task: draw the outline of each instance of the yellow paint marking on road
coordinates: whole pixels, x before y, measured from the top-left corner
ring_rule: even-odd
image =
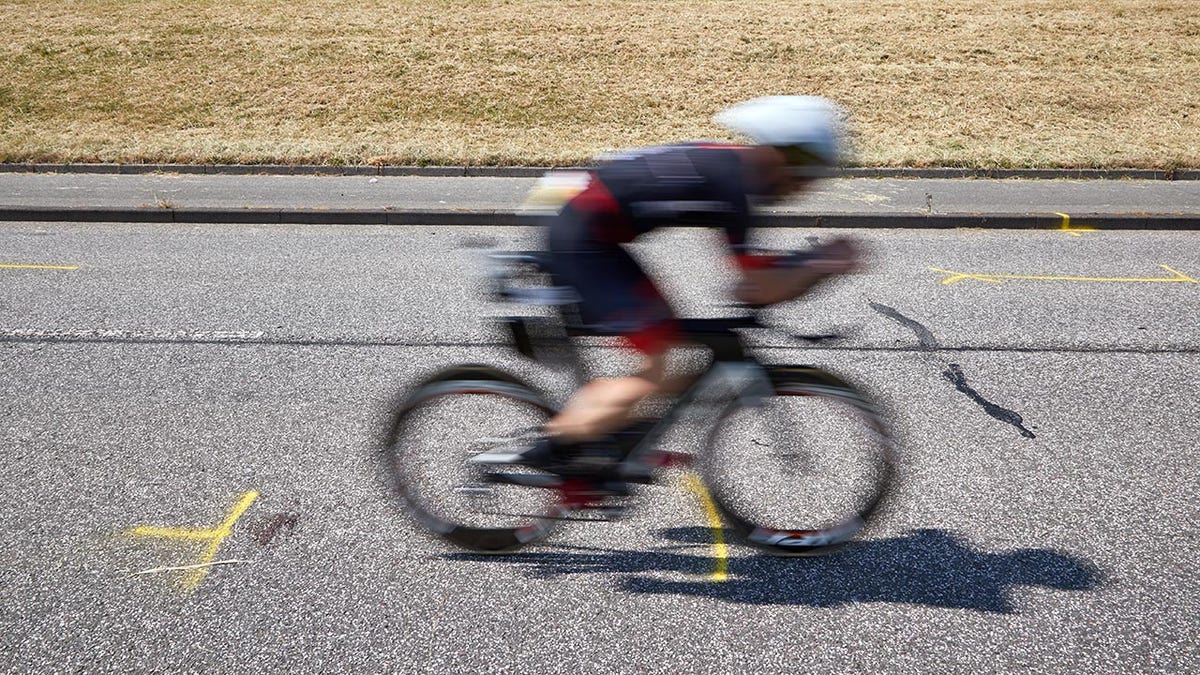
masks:
[[[689,490],[698,496],[704,508],[710,528],[713,533],[713,549],[715,561],[714,569],[709,578],[714,582],[725,582],[728,578],[728,553],[726,544],[724,540],[723,523],[711,496],[703,481],[693,474],[688,474],[685,479]]]
[[[220,535],[220,529],[197,529],[145,526],[139,526],[129,531],[132,536],[149,537],[155,537],[180,540],[191,540],[208,541]]]
[[[7,269],[33,269],[56,270],[77,270],[79,266],[67,265],[55,265],[35,264],[13,263],[0,263],[0,268]]]
[[[998,284],[1011,280],[1085,282],[1130,283],[1185,283],[1200,284],[1200,282],[1166,265],[1159,264],[1159,267],[1169,272],[1171,276],[1163,277],[1095,277],[1044,275],[1023,275],[992,273],[972,273],[929,267],[930,271],[947,275],[940,283],[945,286],[965,281],[977,281]]]
[[[1086,227],[1072,227],[1070,223],[1070,218],[1069,214],[1057,212],[1055,213],[1062,218],[1061,230],[1066,232],[1071,235],[1077,237],[1081,237],[1083,232],[1095,232],[1096,228]]]
[[[193,592],[205,578],[223,541],[232,533],[233,526],[259,496],[258,491],[249,491],[242,495],[238,502],[226,516],[220,525],[215,528],[185,528],[146,526],[139,526],[127,531],[128,536],[141,537],[149,537],[188,541],[207,541],[208,545],[197,563],[180,567],[188,572],[183,583],[185,591],[189,593]]]
[[[1178,281],[1200,284],[1200,280],[1193,278],[1187,276],[1175,269],[1166,265],[1161,264],[1158,266],[1179,277]]]

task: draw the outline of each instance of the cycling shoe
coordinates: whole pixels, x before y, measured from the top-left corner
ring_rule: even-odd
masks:
[[[604,441],[566,444],[558,442],[551,438],[543,436],[532,441],[523,447],[513,448],[499,448],[482,453],[470,459],[470,463],[490,465],[510,465],[530,468],[566,477],[600,477],[614,474],[619,465],[620,453],[611,442]]]

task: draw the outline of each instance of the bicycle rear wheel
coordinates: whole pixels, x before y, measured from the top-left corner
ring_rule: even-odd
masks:
[[[556,491],[489,481],[484,468],[466,461],[482,452],[508,444],[516,446],[528,441],[531,434],[538,431],[555,412],[542,396],[512,375],[484,366],[461,366],[444,371],[426,381],[401,404],[384,449],[393,485],[419,526],[457,546],[483,553],[506,553],[549,536],[560,512]],[[524,471],[517,467],[504,467],[507,474]]]
[[[826,554],[858,534],[879,507],[892,478],[895,450],[885,427],[871,403],[844,380],[819,369],[806,367],[769,367],[774,394],[753,405],[735,401],[724,411],[711,433],[701,471],[728,525],[749,543],[774,555],[795,556]]]

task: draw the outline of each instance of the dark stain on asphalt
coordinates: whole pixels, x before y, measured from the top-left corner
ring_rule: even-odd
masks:
[[[286,511],[264,518],[250,525],[249,532],[261,546],[267,546],[285,530],[290,531],[294,529],[299,519],[299,513],[292,511]]]
[[[944,378],[955,386],[961,392],[967,395],[979,405],[991,416],[998,420],[1012,425],[1018,429],[1023,437],[1034,439],[1036,434],[1023,426],[1024,420],[1020,414],[997,405],[983,398],[980,394],[967,384],[966,378],[958,364],[950,363],[948,369],[942,372]]]
[[[936,338],[929,329],[920,323],[903,315],[892,307],[870,301],[869,306],[878,313],[897,322],[913,331],[917,337],[922,351],[935,351],[941,348]]]

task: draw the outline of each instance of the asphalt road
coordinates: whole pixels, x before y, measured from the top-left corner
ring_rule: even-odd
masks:
[[[797,331],[840,330],[848,339],[820,350],[764,336],[764,358],[828,366],[865,385],[882,404],[902,446],[901,482],[889,509],[859,545],[826,559],[778,560],[731,546],[727,581],[711,578],[718,557],[701,503],[675,475],[649,491],[629,521],[579,526],[524,554],[493,559],[462,555],[418,534],[390,499],[378,469],[377,445],[395,397],[424,373],[465,359],[500,364],[561,392],[563,379],[522,361],[503,346],[473,281],[481,240],[515,248],[537,244],[533,231],[362,227],[95,225],[5,223],[0,232],[0,375],[4,544],[0,560],[0,670],[256,670],[441,672],[1194,671],[1200,667],[1200,535],[1196,464],[1200,451],[1200,246],[1189,232],[874,231],[858,235],[872,251],[868,269],[774,314]],[[639,249],[685,314],[712,315],[729,274],[696,264],[718,252],[715,235],[688,230],[657,235]],[[828,231],[773,230],[769,243],[797,246]],[[224,563],[205,570],[138,572],[205,561]],[[598,346],[588,351],[599,363],[612,363],[614,351]]]

